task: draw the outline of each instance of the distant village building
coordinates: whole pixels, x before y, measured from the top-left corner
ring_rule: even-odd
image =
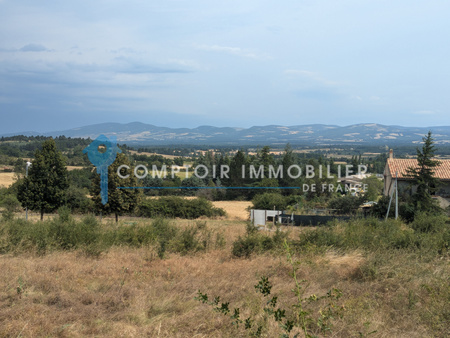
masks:
[[[412,195],[415,192],[416,188],[412,183],[412,178],[407,176],[407,169],[411,167],[415,167],[418,165],[416,159],[397,159],[393,157],[393,152],[391,149],[384,171],[384,195],[390,195],[394,188],[394,184],[396,177],[398,180],[398,188],[400,196],[406,194]],[[433,168],[434,176],[440,180],[440,185],[437,192],[435,193],[435,197],[443,208],[450,206],[450,160],[440,160],[440,166]]]

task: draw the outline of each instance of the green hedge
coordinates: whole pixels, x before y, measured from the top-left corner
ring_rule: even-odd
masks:
[[[200,198],[192,199],[185,199],[178,197],[159,197],[161,198],[149,199],[144,201],[139,205],[138,216],[151,218],[160,217],[175,218],[194,219],[202,216],[211,217],[225,216],[226,214],[224,210],[219,208],[215,208],[211,202],[205,199]]]

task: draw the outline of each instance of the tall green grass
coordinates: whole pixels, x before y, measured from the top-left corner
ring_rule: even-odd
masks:
[[[80,220],[74,220],[66,208],[60,208],[58,217],[52,220],[41,222],[30,222],[20,219],[3,220],[0,224],[0,253],[8,253],[33,252],[39,254],[44,254],[51,251],[60,250],[74,250],[79,249],[91,256],[98,256],[104,251],[113,246],[141,247],[150,246],[155,248],[159,257],[163,258],[166,252],[175,252],[183,254],[200,251],[204,251],[224,244],[224,240],[220,233],[216,233],[207,227],[206,221],[198,221],[193,225],[183,228],[177,227],[169,220],[160,218],[150,221],[146,224],[116,225],[101,225],[94,216],[86,216]]]
[[[300,250],[306,249],[312,247],[326,249],[332,248],[339,249],[360,249],[366,251],[405,249],[436,254],[442,254],[448,251],[450,243],[450,226],[446,216],[419,215],[414,222],[408,225],[399,220],[390,220],[384,221],[374,218],[360,219],[356,219],[345,222],[336,221],[331,223],[327,226],[307,231],[301,234],[298,240],[292,243]]]

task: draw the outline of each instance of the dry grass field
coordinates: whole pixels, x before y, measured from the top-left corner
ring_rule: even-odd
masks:
[[[179,157],[179,156],[170,155],[154,153],[144,152],[138,152],[133,150],[129,150],[129,153],[133,154],[149,156],[155,155],[164,157],[165,158],[173,159]]]
[[[227,219],[236,220],[249,220],[249,213],[248,208],[253,205],[251,201],[213,201],[212,203],[214,207],[218,208],[222,208],[227,214]],[[184,199],[195,199],[198,197],[192,196],[185,196]],[[160,198],[158,197],[151,196],[149,197],[145,197],[150,199],[155,198]]]
[[[252,206],[252,202],[248,201],[215,201],[211,203],[213,203],[214,207],[221,208],[225,210],[228,218],[232,219],[245,220],[249,219],[249,213],[248,208]]]
[[[12,172],[0,172],[0,187],[8,187],[14,183],[15,179],[14,175],[16,174]]]
[[[67,170],[69,171],[76,170],[80,170],[84,168],[83,166],[66,166]]]
[[[227,243],[223,248],[183,255],[170,253],[163,259],[158,258],[154,247],[133,248],[114,246],[96,258],[88,257],[80,250],[49,252],[42,256],[24,252],[0,254],[0,337],[232,337],[245,337],[245,331],[232,325],[230,318],[213,311],[211,307],[193,299],[199,290],[212,296],[218,295],[232,307],[239,306],[243,317],[256,313],[265,303],[254,287],[261,276],[268,276],[273,285],[272,294],[277,295],[282,306],[288,307],[295,302],[295,296],[291,291],[295,284],[290,274],[291,268],[284,254],[257,254],[248,259],[236,258],[231,255],[232,242],[245,233],[245,222],[234,220],[206,220],[208,228],[222,233]],[[382,263],[376,253],[353,251],[339,252],[330,248],[320,253],[315,251],[305,252],[295,258],[299,261],[299,279],[308,280],[306,294],[325,294],[330,288],[339,288],[344,293],[339,305],[343,310],[343,318],[335,318],[329,337],[364,337],[373,332],[369,337],[435,337],[430,326],[424,325],[423,315],[430,322],[441,326],[440,319],[429,308],[430,296],[421,285],[432,285],[435,278],[448,275],[448,259],[422,260],[413,255],[382,255]],[[277,323],[270,321],[265,337],[277,337],[280,332]],[[375,263],[381,278],[365,278],[363,273]],[[304,229],[290,229],[289,237],[297,239]],[[187,220],[175,220],[176,225],[181,228],[196,222]],[[316,314],[320,309],[313,304],[311,311]],[[121,222],[125,224],[136,220],[123,218]],[[141,218],[140,223],[150,222]]]
[[[0,187],[8,187],[14,183],[15,179],[15,173],[13,172],[0,172]],[[79,169],[83,169],[83,167],[81,166],[67,166],[67,168],[69,171]]]

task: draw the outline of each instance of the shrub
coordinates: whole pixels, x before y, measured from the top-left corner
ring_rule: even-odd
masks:
[[[285,239],[287,238],[288,234],[287,232],[282,232],[278,227],[273,236],[267,235],[254,230],[250,230],[252,226],[251,225],[247,227],[247,235],[244,237],[239,236],[237,240],[233,242],[232,251],[232,255],[236,257],[242,257],[247,258],[253,253],[259,253],[269,251],[277,250],[282,248]],[[254,226],[253,229],[257,229]]]
[[[357,211],[361,204],[365,201],[365,197],[361,197],[349,195],[338,197],[337,197],[329,201],[328,206],[331,209],[336,209],[338,214],[353,214]]]
[[[66,202],[67,206],[71,208],[72,211],[82,213],[86,213],[94,211],[94,203],[91,199],[87,197],[88,191],[89,190],[81,188],[70,186],[65,193]]]
[[[187,227],[178,232],[176,236],[169,242],[170,251],[180,253],[184,255],[191,252],[203,251],[207,250],[212,247],[213,242],[212,239],[213,232],[207,227],[206,222],[202,221],[197,221],[195,225]],[[217,237],[216,239],[216,247],[217,245]]]
[[[17,199],[15,195],[10,194],[6,194],[3,198],[1,202],[1,206],[3,206],[7,211],[16,212],[20,209],[21,205],[19,201]]]
[[[267,210],[277,209],[278,210],[282,210],[286,209],[287,205],[286,200],[281,194],[277,193],[271,193],[265,192],[267,193],[260,194],[255,196],[252,201],[254,209]]]
[[[415,226],[427,229],[430,224],[436,224],[434,232],[424,232],[416,231],[406,226],[399,220],[394,220],[390,219],[386,221],[373,218],[351,220],[347,222],[335,222],[327,226],[306,232],[301,234],[299,240],[293,243],[300,250],[306,249],[312,246],[325,248],[330,247],[346,249],[360,249],[368,251],[408,249],[411,250],[418,250],[422,252],[437,253],[441,254],[448,249],[450,241],[450,232],[449,227],[444,218],[437,217],[437,220],[430,219],[430,221],[425,218],[417,222]]]
[[[382,196],[378,201],[376,205],[375,203],[371,209],[372,216],[378,218],[383,219],[387,216],[386,215],[388,208],[390,197],[388,196]],[[391,206],[389,216],[390,217],[394,217],[395,204],[395,200],[393,200]]]
[[[69,207],[63,206],[58,209],[59,217],[49,222],[48,232],[48,236],[52,241],[56,247],[66,250],[80,248],[84,246],[89,246],[100,241],[100,233],[99,224],[93,216],[88,216],[77,223],[71,216]],[[35,227],[39,228],[39,225]]]
[[[212,217],[225,216],[225,211],[219,208],[215,208],[210,201],[200,198],[189,200],[178,197],[162,197],[155,199],[150,199],[143,202],[139,205],[138,215],[142,217],[148,217],[152,218],[159,217],[178,218],[195,219],[203,216]]]
[[[300,279],[299,262],[293,258],[293,252],[285,240],[284,245],[287,255],[288,262],[291,267],[291,275],[295,286],[292,290],[297,301],[289,307],[284,308],[285,304],[278,301],[278,296],[271,296],[272,285],[267,277],[262,276],[259,281],[254,287],[257,293],[261,293],[265,300],[260,302],[261,306],[252,310],[250,316],[246,318],[240,316],[244,313],[238,307],[232,308],[229,302],[221,301],[221,296],[210,297],[199,290],[197,295],[194,299],[208,305],[212,306],[215,311],[229,317],[231,321],[230,324],[237,328],[241,325],[247,332],[247,336],[257,337],[266,336],[267,334],[269,320],[277,323],[280,331],[280,337],[300,336],[309,337],[317,337],[317,333],[325,336],[332,331],[333,321],[338,317],[342,317],[344,308],[343,306],[339,306],[339,300],[342,295],[342,291],[335,288],[330,289],[326,294],[320,295],[313,294],[306,297],[306,290],[308,286],[308,281]],[[317,301],[320,306],[317,312],[313,314],[313,308],[311,305]]]
[[[435,233],[444,231],[447,227],[447,230],[449,226],[447,222],[448,217],[444,215],[432,215],[424,212],[420,212],[415,216],[414,220],[411,224],[411,227],[415,230],[419,232],[430,233],[430,232]]]
[[[59,216],[50,221],[36,223],[28,222],[22,219],[16,219],[0,224],[0,252],[23,251],[33,251],[42,254],[49,250],[70,250],[81,249],[87,256],[98,257],[102,251],[112,246],[127,246],[134,247],[153,246],[157,251],[159,257],[163,258],[166,251],[177,252],[183,254],[187,254],[191,252],[202,251],[215,247],[224,247],[225,241],[221,233],[216,234],[208,228],[206,222],[201,221],[192,226],[180,229],[167,220],[161,218],[153,220],[150,224],[140,225],[136,224],[128,225],[115,225],[102,227],[93,215],[85,216],[81,221],[77,221],[72,218],[67,207],[59,208]]]
[[[232,255],[236,257],[243,257],[248,258],[259,246],[259,241],[257,237],[255,236],[251,236],[242,238],[240,235],[239,238],[235,241],[233,243],[232,251]]]

